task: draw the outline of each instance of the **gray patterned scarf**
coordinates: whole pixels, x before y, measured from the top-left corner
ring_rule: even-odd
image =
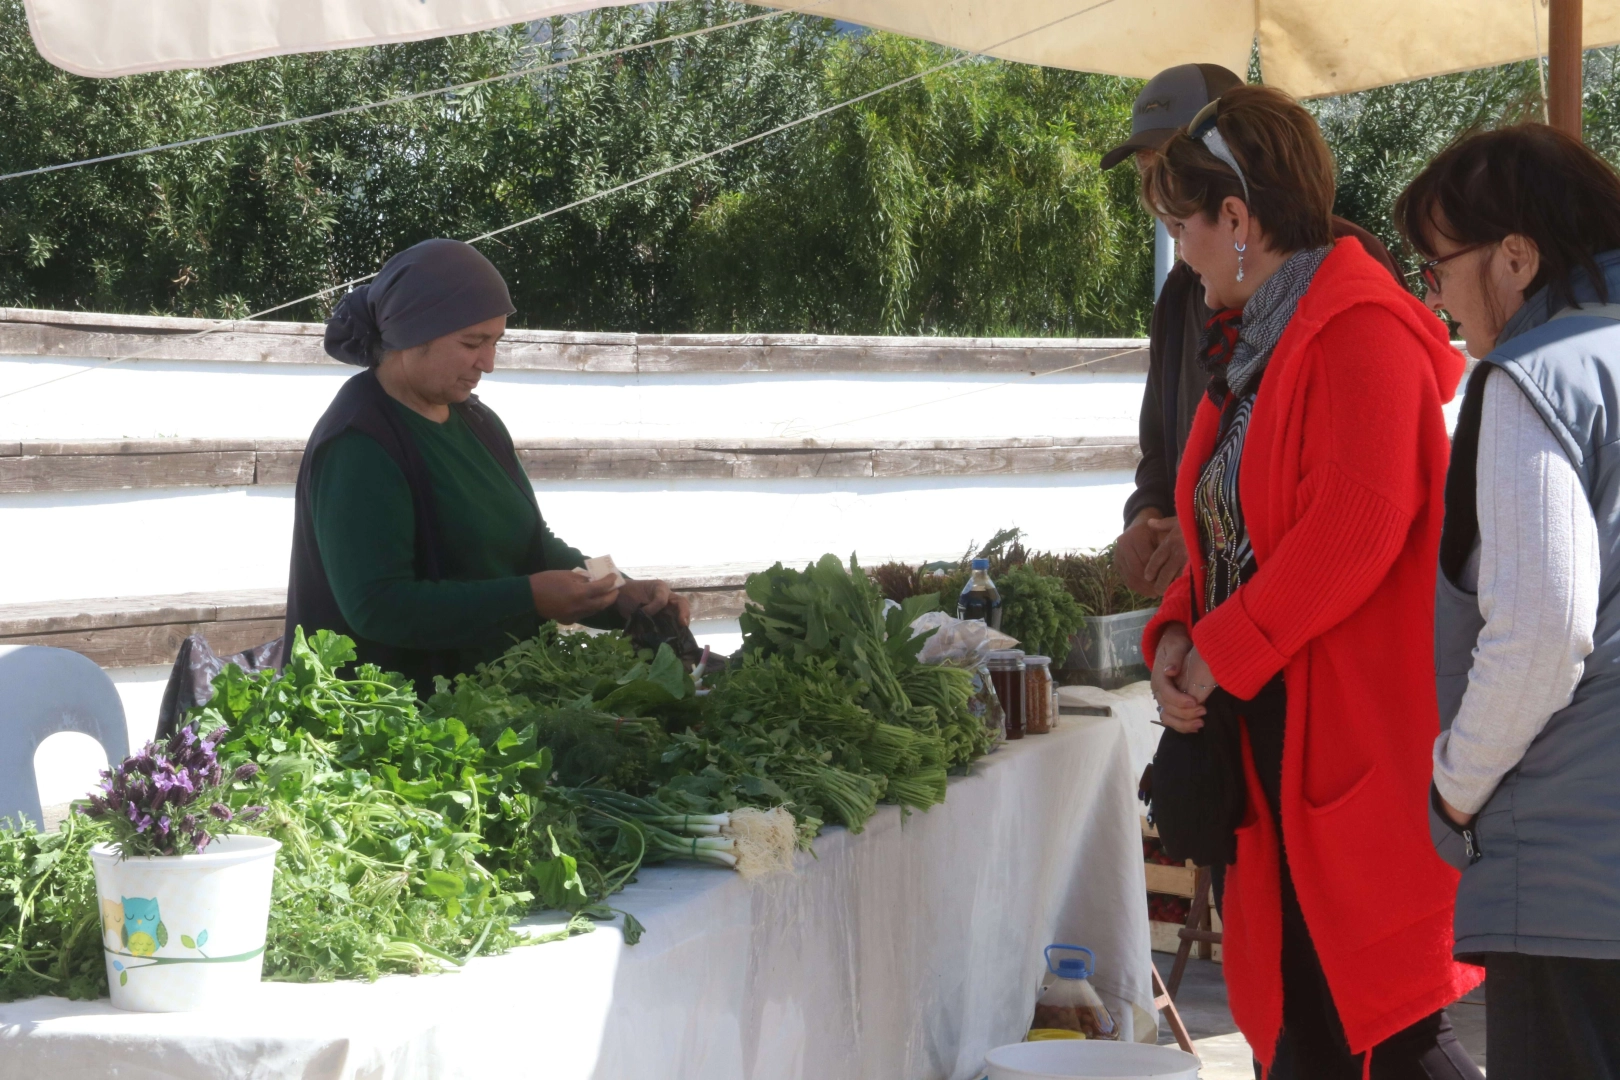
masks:
[[[1333,247],[1327,246],[1295,252],[1257,289],[1243,308],[1239,337],[1224,371],[1224,381],[1231,391],[1241,396],[1248,392],[1264,370],[1274,349],[1292,318],[1299,302],[1308,289],[1315,274]]]

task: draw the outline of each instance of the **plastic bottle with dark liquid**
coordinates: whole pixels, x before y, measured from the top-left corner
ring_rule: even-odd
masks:
[[[973,559],[971,563],[971,576],[960,594],[957,617],[964,620],[976,620],[984,622],[993,629],[999,630],[1001,622],[1001,596],[988,575],[989,559]]]

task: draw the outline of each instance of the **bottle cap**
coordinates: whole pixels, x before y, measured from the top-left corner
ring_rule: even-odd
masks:
[[[970,565],[972,570],[988,570],[990,561],[986,558],[973,558]]]
[[[1045,666],[1051,664],[1051,660],[1048,656],[1034,655],[1026,655],[1024,659],[1027,666]]]

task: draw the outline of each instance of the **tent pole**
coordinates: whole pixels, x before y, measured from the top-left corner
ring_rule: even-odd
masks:
[[[1550,0],[1548,46],[1548,117],[1552,126],[1577,138],[1582,137],[1582,0]]]

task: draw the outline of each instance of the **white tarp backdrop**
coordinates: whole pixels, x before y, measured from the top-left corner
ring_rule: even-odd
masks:
[[[1215,62],[1245,72],[1252,43],[1258,38],[1266,81],[1305,98],[1530,58],[1547,47],[1547,7],[1540,0],[1164,0],[807,0],[792,7],[1016,61],[1145,78],[1174,63]],[[435,37],[632,2],[564,0],[25,0],[34,39],[44,58],[74,73],[104,77],[170,68],[209,66],[257,57]],[[1585,0],[1583,38],[1587,48],[1620,43],[1620,0]]]

